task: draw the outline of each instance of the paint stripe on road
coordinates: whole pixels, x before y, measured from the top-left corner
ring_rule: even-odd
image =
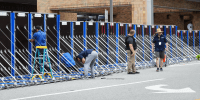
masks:
[[[164,78],[160,78],[162,79],[157,79],[142,81],[129,83],[121,84],[107,86],[99,87],[84,89],[83,89],[72,91],[63,92],[57,93],[48,94],[33,96],[20,98],[14,99],[10,99],[13,100],[20,100],[29,99],[42,97],[49,96],[57,95],[64,94],[72,93],[86,91],[99,89],[108,88],[122,86],[130,85],[144,83],[158,81],[164,80]]]
[[[169,67],[173,67],[186,66],[193,65],[200,64],[200,61],[199,63],[195,63],[185,64],[178,64],[167,66]]]

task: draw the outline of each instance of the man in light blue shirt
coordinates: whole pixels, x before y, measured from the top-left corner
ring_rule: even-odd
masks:
[[[32,39],[29,39],[30,42],[34,42],[35,40],[35,46],[46,46],[46,33],[42,31],[41,30],[40,26],[36,26],[35,29],[36,27],[36,31],[33,36]],[[50,70],[45,63],[45,68],[49,73]],[[43,49],[39,49],[40,54],[43,55]],[[38,63],[37,60],[36,62]]]
[[[46,46],[46,33],[42,31],[41,30],[40,26],[36,26],[36,33],[34,33],[33,38],[28,40],[31,42],[35,41],[35,46]]]

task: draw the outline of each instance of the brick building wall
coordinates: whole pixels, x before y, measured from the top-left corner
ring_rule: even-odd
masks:
[[[113,19],[114,22],[119,22],[128,23],[132,22],[132,9],[131,11],[132,7],[133,6],[128,6],[126,7],[117,7],[116,11],[115,12],[117,12],[114,18]],[[117,11],[118,11],[119,11],[118,13]]]
[[[102,4],[102,3],[106,3],[105,7],[106,6],[109,6],[110,0],[37,0],[37,12],[44,13],[58,13],[60,12],[50,10],[52,7],[57,8],[61,8],[72,7],[76,8],[76,7],[78,8],[74,10],[77,12],[81,12],[80,11],[84,12],[93,13],[100,13],[104,14],[105,9],[101,8],[88,8],[78,9],[79,6],[83,7],[90,6],[98,6]],[[129,5],[131,6],[122,6],[114,7],[113,10],[113,14],[115,14],[115,16],[113,19],[114,22],[132,23],[139,24],[145,24],[147,23],[146,18],[146,0],[113,0],[113,5],[120,5],[117,3],[124,3],[128,2],[130,3]],[[67,13],[60,13],[66,15],[61,15],[61,20],[70,20],[66,16]],[[107,7],[108,12],[109,14],[109,7]],[[75,11],[73,10],[67,10],[70,11]],[[102,6],[104,6],[103,4]]]
[[[177,25],[178,27],[178,29],[184,29],[184,21],[180,18],[180,14],[176,13],[155,13],[154,16],[154,24],[157,25]]]
[[[193,12],[181,12],[183,13],[179,12],[181,13],[155,13],[154,16],[155,14],[154,18],[155,24],[159,24],[170,25],[177,25],[178,27],[178,29],[183,30],[187,30],[187,25],[188,23],[192,23],[193,25],[193,20],[196,15],[195,16]]]
[[[60,15],[60,19],[63,20],[64,18],[64,21],[77,21],[77,13],[69,13],[60,11],[59,13]]]
[[[109,9],[109,6],[110,0],[37,0],[37,11],[41,13],[57,13],[61,15],[61,20],[75,20],[76,12],[80,12],[93,13],[104,14],[105,9],[107,9],[109,14],[110,7]],[[155,6],[159,6],[154,8],[154,24],[171,25],[177,25],[179,30],[180,29],[185,29],[185,25],[186,25],[185,19],[182,19],[180,16],[185,14],[181,12],[186,12],[193,16],[192,22],[194,26],[194,29],[196,29],[200,30],[199,13],[187,12],[187,10],[182,9],[182,10],[179,8],[193,9],[200,10],[200,3],[194,2],[190,2],[183,0],[154,0],[154,6]],[[120,5],[117,3],[124,3],[130,6],[114,6],[113,11],[114,16],[113,21],[116,22],[130,23],[139,24],[146,24],[147,22],[146,4],[146,0],[113,0],[113,5]],[[57,10],[52,10],[52,8],[75,8],[72,10],[64,10],[69,12],[64,12]],[[172,7],[176,8],[178,9],[172,9],[166,7]],[[83,8],[88,6],[90,7],[94,7],[92,8]],[[96,6],[101,6],[100,8],[96,7],[97,8],[93,8]],[[167,8],[164,8],[158,7],[163,6]],[[166,17],[170,14],[169,18]],[[68,17],[73,17],[71,18]]]
[[[194,15],[193,20],[193,29],[196,30],[200,30],[200,12],[194,12],[193,15]]]
[[[113,20],[114,22],[118,22],[131,23],[132,21],[132,10],[131,12],[132,7],[131,4],[130,6],[114,7],[113,8],[113,16],[114,14]],[[104,15],[105,11],[105,9],[107,9],[109,14],[110,10],[109,7],[104,7],[106,8],[91,8],[79,9],[67,10],[66,14],[68,12],[70,15],[70,12],[82,12],[87,13],[100,14]],[[65,17],[65,18],[63,17],[60,19],[64,20],[68,20],[69,19]],[[109,19],[110,17],[108,16],[108,20],[111,20]],[[60,13],[61,16],[63,13]]]
[[[165,8],[154,7],[154,24],[159,24],[172,25],[177,25],[179,30],[187,30],[187,25],[188,23],[192,23],[193,25],[193,30],[200,30],[200,14],[198,12],[194,12],[190,11],[191,9],[200,10],[200,3],[198,2],[194,2],[183,0],[154,0],[154,6],[161,6]],[[169,17],[169,19],[167,19],[167,15],[171,15]],[[171,6],[171,8],[173,7],[175,9],[170,9]],[[172,13],[169,13],[170,12]],[[184,17],[181,17],[182,16]]]
[[[190,23],[194,24],[193,25],[193,30],[200,30],[200,12],[181,12],[183,13],[179,12],[181,13],[155,13],[154,16],[154,24],[159,25],[177,25],[179,30],[187,30],[187,25]]]
[[[43,12],[49,13],[53,11],[50,10],[51,7],[57,7],[61,8],[66,6],[67,8],[67,6],[74,7],[83,6],[81,7],[94,6],[99,6],[101,4],[105,4],[103,3],[110,4],[110,0],[37,0],[37,6],[38,10],[37,8],[38,12],[44,13]],[[137,3],[138,2],[144,1],[142,0],[113,0],[114,4],[113,5],[117,3],[118,2],[133,2],[133,1]],[[145,1],[147,0],[143,0]]]
[[[154,5],[164,6],[169,7],[181,8],[190,9],[195,9],[200,10],[200,3],[198,2],[194,2],[183,0],[154,0]]]

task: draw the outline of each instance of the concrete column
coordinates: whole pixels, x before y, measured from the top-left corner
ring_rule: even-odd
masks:
[[[154,23],[154,17],[153,4],[153,0],[147,0],[147,4],[146,2],[147,6],[146,9],[147,7],[147,25],[153,25]]]
[[[113,22],[113,0],[110,0],[110,22]]]

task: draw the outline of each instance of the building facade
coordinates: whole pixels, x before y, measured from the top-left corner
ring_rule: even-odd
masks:
[[[105,9],[108,10],[108,22],[109,20],[110,4],[110,0],[4,0],[6,1],[1,1],[0,4],[1,5],[0,10],[15,11],[35,12],[44,13],[56,13],[60,14],[61,18],[61,20],[72,21],[88,20],[87,18],[91,16],[97,16],[95,20],[102,21],[105,19],[98,16],[106,14],[105,13]],[[200,30],[200,0],[153,0],[154,22],[155,25],[177,25],[179,29],[183,30],[187,30],[188,28],[188,24],[192,24],[193,26],[193,30]],[[147,2],[151,0],[113,0],[113,21],[116,22],[128,23],[141,24],[147,24],[147,19],[150,17],[147,13]],[[83,15],[82,17],[78,15]]]
[[[161,25],[177,25],[179,30],[180,29],[184,30],[183,29],[187,30],[187,26],[189,23],[193,24],[193,30],[199,30],[200,28],[200,2],[197,0],[153,0],[154,8],[154,24]],[[77,14],[80,13],[88,13],[99,14],[104,15],[105,9],[110,10],[109,6],[110,4],[110,0],[38,0],[37,3],[37,11],[39,12],[52,13],[59,13],[61,16],[61,20],[76,21],[77,19]],[[147,0],[113,0],[113,21],[116,22],[128,23],[143,24],[147,24],[147,4]]]

